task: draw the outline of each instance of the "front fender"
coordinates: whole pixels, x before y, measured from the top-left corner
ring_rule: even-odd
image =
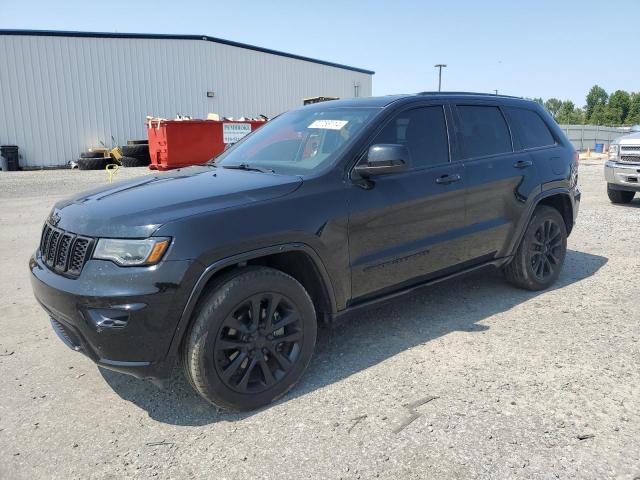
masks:
[[[265,247],[220,259],[205,267],[195,284],[190,294],[179,321],[172,339],[168,355],[170,357],[176,357],[179,352],[180,345],[189,325],[192,314],[203,291],[210,279],[224,268],[270,255],[288,252],[303,252],[311,258],[320,274],[330,301],[332,313],[337,313],[338,307],[331,279],[320,257],[312,247],[303,243],[289,243]]]

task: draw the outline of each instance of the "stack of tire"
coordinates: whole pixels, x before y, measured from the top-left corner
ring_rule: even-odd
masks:
[[[126,146],[121,146],[120,148],[122,155],[120,160],[123,167],[137,167],[148,166],[150,162],[149,146],[147,140],[129,140]]]
[[[104,169],[110,159],[109,157],[105,157],[105,151],[95,151],[88,150],[80,154],[80,157],[77,161],[77,165],[80,170],[95,170]]]

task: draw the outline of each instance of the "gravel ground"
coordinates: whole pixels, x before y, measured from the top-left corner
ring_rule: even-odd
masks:
[[[219,413],[195,395],[178,374],[165,390],[127,376],[100,370],[86,358],[67,349],[53,334],[46,316],[31,295],[26,264],[29,256],[36,247],[43,219],[55,200],[106,181],[104,172],[55,171],[0,174],[0,259],[0,312],[0,478],[296,478],[523,478],[640,479],[640,211],[640,198],[628,206],[613,206],[607,200],[601,165],[581,165],[583,200],[578,223],[570,239],[565,267],[555,288],[541,293],[521,291],[507,285],[497,272],[481,273],[439,285],[351,316],[333,327],[321,330],[316,356],[299,386],[275,405],[247,414]],[[131,169],[120,171],[120,178],[141,174],[145,170]]]

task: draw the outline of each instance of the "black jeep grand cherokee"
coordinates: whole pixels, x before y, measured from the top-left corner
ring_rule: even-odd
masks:
[[[242,140],[210,164],[144,177],[88,192],[57,204],[46,220],[39,249],[30,261],[34,294],[51,317],[53,327],[63,341],[104,367],[159,381],[167,376],[178,357],[192,386],[210,402],[229,409],[250,409],[269,403],[289,390],[300,378],[313,353],[319,320],[484,266],[502,267],[509,282],[532,291],[546,288],[558,278],[565,257],[566,241],[578,213],[577,162],[574,149],[552,119],[535,103],[514,98],[482,94],[425,92],[421,94],[337,101],[311,105],[283,114]]]

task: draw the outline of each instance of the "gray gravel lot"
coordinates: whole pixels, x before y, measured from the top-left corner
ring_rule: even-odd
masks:
[[[106,181],[105,172],[56,171],[0,173],[0,332],[0,479],[63,478],[331,478],[529,478],[632,479],[640,477],[640,198],[628,206],[613,206],[607,200],[601,165],[582,165],[581,170],[582,205],[577,227],[571,237],[564,271],[554,289],[534,294],[508,286],[497,272],[483,272],[425,289],[414,295],[356,313],[333,327],[321,330],[315,358],[299,386],[276,404],[255,412],[240,414],[219,413],[195,395],[178,374],[165,390],[127,376],[100,370],[83,356],[67,349],[54,335],[45,314],[31,295],[26,261],[36,247],[44,217],[55,200]],[[139,168],[120,171],[119,178],[145,173]]]

